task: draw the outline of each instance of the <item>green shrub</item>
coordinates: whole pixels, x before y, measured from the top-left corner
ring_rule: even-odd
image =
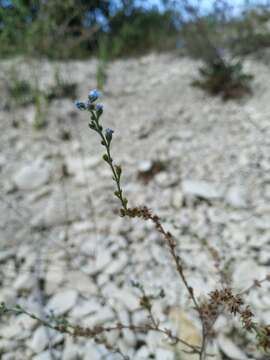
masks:
[[[192,85],[198,86],[206,91],[212,95],[221,95],[224,100],[241,98],[243,96],[247,94],[251,94],[250,82],[253,76],[244,72],[242,64],[240,61],[234,62],[230,62],[221,61],[217,62],[209,63],[199,68],[200,79],[194,81]]]
[[[212,95],[221,95],[224,100],[238,98],[251,93],[250,82],[253,75],[247,74],[243,71],[243,58],[236,61],[234,59],[234,54],[231,55],[226,46],[228,39],[234,32],[228,25],[232,20],[228,3],[223,2],[222,8],[217,9],[213,8],[209,14],[202,16],[198,8],[190,5],[192,3],[188,0],[182,0],[185,10],[189,16],[187,22],[180,17],[184,22],[180,33],[180,37],[184,43],[186,50],[191,57],[202,60],[203,64],[199,69],[199,78],[193,82],[193,85],[198,86]],[[228,52],[228,56],[224,57],[224,52]]]

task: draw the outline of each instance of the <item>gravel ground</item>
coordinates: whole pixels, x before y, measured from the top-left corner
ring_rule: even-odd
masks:
[[[199,328],[193,311],[183,311],[190,307],[190,302],[178,279],[162,239],[148,223],[120,218],[117,214],[118,205],[112,194],[113,186],[110,173],[101,159],[102,150],[96,135],[90,132],[87,125],[87,114],[76,110],[71,100],[63,99],[51,101],[46,116],[48,126],[38,131],[33,127],[35,112],[33,105],[18,107],[12,103],[7,111],[6,81],[2,81],[0,107],[0,173],[1,177],[0,208],[0,275],[0,300],[10,305],[18,303],[41,316],[45,316],[52,309],[56,315],[66,315],[75,322],[91,326],[121,321],[130,324],[144,322],[146,317],[144,311],[140,309],[137,290],[131,286],[131,279],[141,282],[149,292],[156,293],[163,287],[166,298],[155,302],[154,311],[161,321],[168,326],[168,313],[176,330],[180,322],[186,324],[180,331],[182,335],[198,341]],[[262,279],[269,273],[270,259],[270,158],[269,154],[270,82],[270,71],[268,66],[248,59],[246,63],[246,70],[254,74],[253,95],[240,101],[224,102],[190,86],[199,65],[187,58],[180,58],[173,54],[160,55],[152,54],[141,58],[116,61],[109,66],[107,83],[103,97],[105,111],[102,120],[106,127],[114,128],[113,158],[123,166],[123,185],[132,206],[145,204],[162,217],[166,228],[176,237],[189,278],[197,296],[203,298],[221,282],[206,244],[218,250],[222,257],[221,261],[234,290],[247,289],[255,279]],[[0,359],[7,360],[33,359],[38,360],[119,359],[118,355],[108,355],[105,349],[88,341],[55,334],[38,325],[36,321],[21,315],[16,317],[1,319],[0,334]],[[160,336],[139,334],[123,331],[108,335],[112,344],[119,344],[123,352],[135,360],[144,359],[171,360],[196,359],[168,346]],[[255,349],[251,338],[239,334],[239,325],[222,316],[216,325],[217,340],[212,344],[216,359],[265,359]],[[78,98],[84,99],[95,84],[96,60],[59,64],[63,78],[78,83]],[[41,86],[44,90],[53,84],[55,64],[33,62],[19,65],[21,76],[31,80],[37,72]],[[259,320],[270,324],[269,283],[249,293],[247,300]],[[0,66],[4,77],[8,78],[10,62],[2,62]]]

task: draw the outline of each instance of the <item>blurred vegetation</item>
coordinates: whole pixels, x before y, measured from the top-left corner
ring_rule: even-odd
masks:
[[[223,100],[236,99],[243,97],[243,96],[251,93],[250,81],[252,80],[253,76],[244,72],[242,64],[240,61],[233,62],[233,61],[226,62],[223,58],[222,61],[215,62],[207,64],[199,68],[200,79],[194,81],[193,85],[201,88],[207,91],[212,95],[222,95]]]
[[[97,55],[101,58],[114,58],[120,56],[127,56],[140,54],[150,50],[165,51],[175,49],[180,42],[191,55],[200,58],[206,58],[213,49],[213,44],[218,48],[226,48],[236,54],[244,55],[270,46],[270,11],[269,6],[259,6],[259,0],[257,6],[244,6],[235,13],[235,7],[233,2],[228,0],[212,0],[212,6],[207,12],[202,10],[201,2],[196,2],[189,0],[159,0],[163,7],[163,11],[150,5],[152,1],[116,0],[0,0],[0,57],[5,57],[19,54],[59,59],[82,58]],[[210,42],[212,48],[210,52]]]
[[[206,12],[200,3],[192,0],[159,0],[163,6],[162,11],[156,7],[150,6],[151,2],[134,0],[0,0],[0,54],[1,58],[16,55],[35,57],[46,57],[50,59],[80,59],[96,56],[98,60],[96,77],[97,85],[101,89],[105,86],[109,61],[118,57],[139,55],[151,51],[166,51],[180,49],[182,53],[201,60],[203,64],[199,72],[200,76],[194,83],[212,94],[221,94],[223,98],[239,97],[251,92],[250,85],[251,75],[244,72],[243,67],[244,57],[248,54],[258,54],[270,46],[270,6],[260,6],[259,1],[251,6],[248,1],[240,9],[230,0],[212,0],[212,5]],[[56,78],[56,87],[46,96],[48,100],[65,96],[74,97],[76,90],[74,84],[63,84]],[[10,93],[22,92],[25,96],[24,101],[29,102],[30,91],[25,84],[16,84]],[[220,55],[224,51],[230,55],[225,58]]]
[[[97,54],[99,50],[98,42],[106,36],[110,38],[110,53],[112,57],[132,54],[155,48],[163,49],[165,44],[169,44],[172,36],[176,31],[170,10],[161,13],[154,7],[147,9],[137,6],[133,0],[121,0],[117,6],[115,1],[101,0],[55,0],[51,1],[33,0],[0,0],[0,38],[1,44],[0,53],[1,57],[19,53],[52,58],[82,58]]]

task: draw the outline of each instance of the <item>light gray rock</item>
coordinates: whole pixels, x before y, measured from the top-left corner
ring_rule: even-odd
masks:
[[[147,360],[149,359],[151,354],[153,355],[153,352],[149,351],[151,350],[145,346],[142,346],[136,353],[134,357],[134,360]]]
[[[82,271],[89,275],[94,275],[100,272],[106,268],[111,262],[111,253],[104,249],[103,251],[101,248],[99,252],[97,252],[95,259],[90,261],[89,262],[87,265],[82,267]]]
[[[0,331],[0,337],[4,338],[5,339],[11,339],[16,338],[17,340],[24,337],[24,334],[21,327],[18,323],[10,323],[10,324],[5,326],[1,326]],[[28,335],[28,332],[27,333]]]
[[[147,172],[151,169],[152,165],[152,161],[150,160],[145,160],[141,161],[138,165],[138,170],[141,172]]]
[[[248,359],[244,352],[235,344],[228,338],[222,335],[218,337],[218,343],[220,348],[225,355],[231,359],[238,360],[246,360]]]
[[[51,298],[48,303],[46,307],[47,311],[52,311],[57,315],[62,315],[66,313],[72,309],[75,305],[77,301],[78,297],[78,292],[74,290],[62,290],[64,291],[58,293]]]
[[[131,291],[124,289],[118,289],[110,296],[120,302],[131,312],[139,308],[139,298],[134,295]]]
[[[84,351],[83,360],[101,360],[102,358],[102,354],[99,350],[97,346],[98,345],[93,344],[89,342],[88,342],[86,346],[85,347]]]
[[[79,355],[79,351],[78,346],[74,344],[68,344],[70,343],[66,344],[65,345],[62,356],[62,360],[78,360],[80,359]]]
[[[53,294],[58,290],[60,286],[63,282],[65,277],[64,274],[64,265],[62,266],[58,266],[57,269],[52,265],[50,265],[46,273],[45,278],[45,286],[46,292],[48,295],[52,295]]]
[[[172,194],[171,203],[174,208],[178,210],[179,209],[182,207],[183,201],[183,195],[182,191],[176,190],[177,191],[173,191]]]
[[[183,180],[182,183],[182,190],[184,195],[187,196],[192,196],[201,198],[209,200],[214,200],[221,199],[223,195],[223,191],[216,187],[215,184],[209,182],[196,180]]]
[[[48,164],[43,162],[39,160],[37,160],[21,168],[15,175],[13,179],[14,182],[17,187],[22,190],[30,190],[38,188],[45,184],[49,181],[50,175],[50,168]]]
[[[102,307],[99,312],[93,315],[88,316],[83,319],[83,323],[87,326],[97,326],[105,324],[107,322],[114,320],[115,316],[114,312],[108,307],[106,306],[107,307]]]
[[[136,344],[136,337],[134,333],[134,332],[129,329],[125,329],[122,331],[123,335],[123,339],[126,344],[129,348],[134,348]]]
[[[32,357],[32,360],[53,360],[53,359],[49,351],[45,351],[37,355]]]
[[[1,356],[1,360],[15,360],[16,358],[16,353],[14,352],[9,352],[7,353],[6,353],[2,355]]]
[[[13,285],[15,290],[18,292],[23,291],[30,291],[33,287],[35,283],[35,279],[34,279],[32,274],[27,272],[19,274]]]
[[[31,331],[36,327],[37,322],[38,321],[34,319],[25,314],[22,314],[17,316],[15,322],[23,329]]]
[[[126,253],[122,252],[119,257],[112,261],[108,267],[106,268],[105,273],[109,275],[116,274],[122,271],[126,266],[128,262],[128,256]]]
[[[175,359],[175,355],[172,351],[165,349],[161,348],[157,348],[155,353],[156,357],[155,355],[156,360],[173,360]]]
[[[230,187],[225,197],[226,203],[235,208],[239,208],[239,209],[248,207],[247,206],[247,198],[246,193],[243,187],[237,186],[235,186],[237,185]]]
[[[65,211],[63,199],[60,193],[49,198],[49,200],[41,213],[38,214],[33,218],[32,223],[33,226],[43,226],[41,225],[50,226],[58,226],[66,223],[67,222],[66,213]]]
[[[85,295],[88,296],[93,294],[97,294],[98,290],[96,285],[94,281],[91,277],[86,274],[81,272],[82,271],[69,271],[68,279],[66,279],[67,288],[68,287],[78,291],[81,295]]]
[[[40,353],[44,350],[46,349],[49,344],[49,340],[47,331],[44,326],[39,326],[35,331],[31,340],[29,344],[29,346],[34,353]]]
[[[238,261],[233,274],[232,280],[235,287],[240,290],[243,290],[253,284],[254,280],[259,280],[265,277],[267,273],[267,267],[259,266],[255,261],[251,259],[246,259],[248,260]]]
[[[101,310],[102,306],[94,299],[91,299],[84,301],[77,304],[74,308],[71,313],[71,316],[77,318],[82,318],[90,314],[95,313],[96,313]]]
[[[0,255],[0,263],[5,262],[14,256],[15,256],[15,251],[12,249],[8,249],[6,250],[1,250]]]

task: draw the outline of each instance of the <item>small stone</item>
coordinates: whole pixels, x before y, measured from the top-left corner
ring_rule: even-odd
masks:
[[[243,188],[239,186],[232,186],[228,191],[225,197],[226,202],[231,206],[235,208],[239,208],[239,209],[248,207],[247,206],[247,203],[246,194]]]
[[[123,339],[129,348],[134,348],[136,344],[136,337],[134,333],[135,332],[133,332],[129,329],[125,329],[122,331],[123,335]]]
[[[114,312],[108,307],[102,307],[98,313],[89,316],[84,318],[83,321],[84,322],[86,326],[97,326],[105,324],[107,322],[114,320],[115,316]]]
[[[159,187],[166,188],[178,183],[179,182],[178,175],[175,173],[168,173],[164,171],[162,171],[155,176],[155,181]]]
[[[66,344],[64,348],[62,356],[62,360],[78,360],[79,358],[79,350],[77,345],[73,344]]]
[[[244,352],[237,346],[228,338],[223,335],[220,335],[218,338],[218,342],[219,346],[222,351],[228,358],[236,360],[246,360],[248,359]]]
[[[17,187],[22,190],[30,190],[38,188],[45,184],[49,181],[50,175],[50,170],[49,165],[38,160],[33,162],[32,163],[21,168],[15,175],[13,179],[14,182]]]
[[[93,223],[88,221],[81,221],[79,222],[75,222],[72,227],[74,234],[89,233],[92,229],[93,231]]]
[[[0,255],[0,263],[4,262],[15,256],[15,252],[14,250],[10,250],[6,249],[8,250],[1,250]]]
[[[180,209],[182,207],[183,203],[183,193],[180,191],[175,191],[172,193],[172,197],[171,202],[172,206],[176,209]]]
[[[59,293],[53,296],[49,301],[46,307],[48,311],[52,311],[56,315],[62,315],[66,313],[72,309],[75,305],[77,301],[78,295],[77,291],[73,290],[66,290],[64,291]]]
[[[57,267],[57,269],[54,268],[53,265],[51,265],[48,270],[45,277],[45,286],[46,292],[49,296],[50,295],[54,293],[58,290],[64,279],[64,271],[61,266]]]
[[[21,329],[28,330],[33,330],[35,327],[37,323],[37,320],[34,319],[25,314],[21,314],[16,317],[16,323],[19,323],[17,324],[23,328]]]
[[[14,284],[14,289],[18,292],[24,291],[28,291],[29,292],[33,287],[35,282],[33,277],[31,273],[27,273],[21,273],[17,278]]]
[[[35,216],[32,221],[32,225],[35,226],[56,226],[60,225],[65,224],[67,220],[66,217],[63,200],[58,196],[53,196],[52,198],[51,196],[43,211]]]
[[[71,288],[78,291],[82,295],[86,294],[87,296],[90,294],[96,294],[97,292],[97,287],[95,283],[91,277],[86,274],[85,274],[80,271],[70,271],[69,274],[68,278],[66,281],[67,287]]]
[[[51,356],[50,351],[47,351],[43,352],[33,357],[32,356],[32,360],[53,360]]]
[[[212,200],[221,199],[224,193],[213,184],[209,182],[204,181],[190,180],[185,180],[183,181],[182,182],[182,189],[185,196],[192,196],[208,200]]]
[[[88,342],[85,347],[84,352],[83,360],[101,360],[103,357],[101,352],[98,348],[97,345],[93,344],[89,342]]]
[[[147,346],[142,346],[136,353],[134,357],[134,360],[146,360],[151,359],[151,356],[156,355],[150,351],[151,350],[146,347]]]
[[[260,266],[253,260],[249,259],[241,261],[238,261],[237,265],[235,268],[232,279],[235,287],[240,290],[243,290],[253,284],[256,279],[258,280],[263,278],[266,276],[267,272],[267,267]]]
[[[143,172],[147,172],[151,170],[152,166],[152,161],[148,160],[144,160],[140,162],[138,166],[138,169],[139,171],[145,173]]]
[[[106,268],[111,262],[111,255],[108,251],[104,250],[100,250],[97,254],[95,259],[94,261],[90,261],[88,265],[82,267],[82,271],[88,274],[89,275],[95,275],[97,274]]]
[[[112,298],[116,299],[124,305],[128,310],[132,312],[139,308],[139,298],[129,291],[124,289],[117,289],[114,294],[110,295],[112,296]]]
[[[156,351],[155,355],[156,355],[155,359],[158,360],[173,360],[175,359],[175,355],[172,351],[161,348],[157,348]]]
[[[84,301],[75,306],[71,314],[72,317],[78,318],[82,318],[90,314],[96,313],[101,310],[102,307],[101,306],[98,302],[93,299],[88,299],[90,300]]]
[[[47,331],[44,326],[40,326],[40,327],[36,329],[29,345],[29,346],[34,353],[39,353],[46,349],[49,344],[49,340],[48,336]]]
[[[12,323],[8,326],[1,326],[0,333],[0,337],[2,337],[5,339],[11,339],[21,337],[21,336],[24,337],[23,334],[21,326],[17,323],[12,324]]]
[[[14,348],[15,344],[12,342],[8,340],[4,339],[0,339],[0,354],[3,354],[11,352]]]
[[[110,265],[106,268],[105,273],[110,275],[119,273],[120,272],[124,269],[128,262],[128,258],[127,254],[122,252],[118,258],[116,260],[112,261]]]

